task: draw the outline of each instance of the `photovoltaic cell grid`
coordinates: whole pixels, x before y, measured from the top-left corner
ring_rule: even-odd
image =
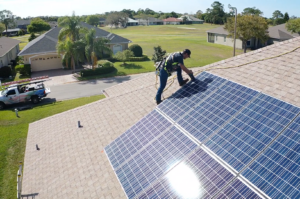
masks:
[[[115,171],[118,178],[124,190],[128,197],[128,198],[132,198],[139,194],[140,192],[162,176],[185,156],[194,149],[195,149],[197,145],[179,130],[174,126],[159,137],[151,144],[149,145],[137,155],[135,156],[117,170]]]
[[[242,174],[246,178],[263,191],[271,198],[300,198],[300,117],[298,116],[288,128],[261,154]]]
[[[121,164],[127,160],[133,155],[139,151],[145,145],[150,142],[154,139],[162,132],[171,126],[171,123],[164,117],[155,110],[145,117],[124,133],[105,148],[108,157],[114,169],[117,169]]]
[[[238,179],[235,179],[232,183],[219,193],[216,199],[243,199],[260,199],[261,197],[256,193],[248,187],[242,182]]]
[[[191,134],[201,142],[202,142],[212,134],[220,127],[226,123],[230,118],[240,110],[256,96],[258,95],[258,92],[249,88],[243,86],[233,82],[228,81],[219,89],[192,111],[178,122],[178,124]]]
[[[208,147],[216,154],[238,171],[240,171],[260,152],[272,141],[297,114],[300,109],[296,107],[266,95],[262,94],[257,98],[247,107],[243,110],[231,121],[207,142],[204,144]]]
[[[215,91],[220,85],[226,81],[225,79],[215,76],[209,73],[204,72],[196,77],[196,81],[188,83],[188,84],[178,91],[173,95],[158,106],[159,111],[160,110],[170,117],[175,121],[184,114],[186,113],[186,111],[193,107],[210,94],[210,93]]]
[[[221,190],[228,182],[234,178],[234,175],[227,170],[220,164],[216,161],[208,154],[199,147],[196,151],[189,155],[189,157],[175,167],[166,175],[162,179],[155,183],[141,194],[138,198],[211,198]]]

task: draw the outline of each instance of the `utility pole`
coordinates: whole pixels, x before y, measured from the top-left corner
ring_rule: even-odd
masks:
[[[235,17],[234,32],[234,41],[233,54],[233,58],[235,56],[235,52],[236,42],[236,32],[237,18],[237,8],[233,7],[231,7],[230,3],[228,6],[229,8],[232,12],[235,11]]]

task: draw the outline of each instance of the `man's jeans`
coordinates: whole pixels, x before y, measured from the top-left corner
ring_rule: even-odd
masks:
[[[166,86],[167,81],[168,77],[168,74],[166,70],[164,69],[166,68],[162,68],[160,71],[160,87],[158,89],[156,97],[156,102],[161,102],[162,100],[161,101],[161,96],[163,91]],[[176,71],[177,71],[177,77],[179,84],[183,82],[182,74],[182,70],[181,67],[178,67]]]

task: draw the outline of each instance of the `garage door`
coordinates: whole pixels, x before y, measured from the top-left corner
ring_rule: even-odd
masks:
[[[58,56],[45,56],[43,57],[35,57],[31,59],[31,69],[33,72],[36,71],[50,70],[55,69],[61,69],[63,67],[62,64],[61,58]]]
[[[120,45],[117,45],[113,46],[113,53],[115,54],[120,51],[122,51],[122,46]]]

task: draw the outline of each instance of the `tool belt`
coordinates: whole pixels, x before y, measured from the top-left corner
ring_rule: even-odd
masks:
[[[173,53],[171,54],[167,57],[163,58],[163,60],[159,62],[156,63],[156,73],[159,77],[160,73],[160,71],[163,67],[164,69],[168,74],[168,76],[171,76],[172,74],[172,72],[177,71],[175,70],[179,67],[177,62],[174,62],[174,54],[176,53]]]

